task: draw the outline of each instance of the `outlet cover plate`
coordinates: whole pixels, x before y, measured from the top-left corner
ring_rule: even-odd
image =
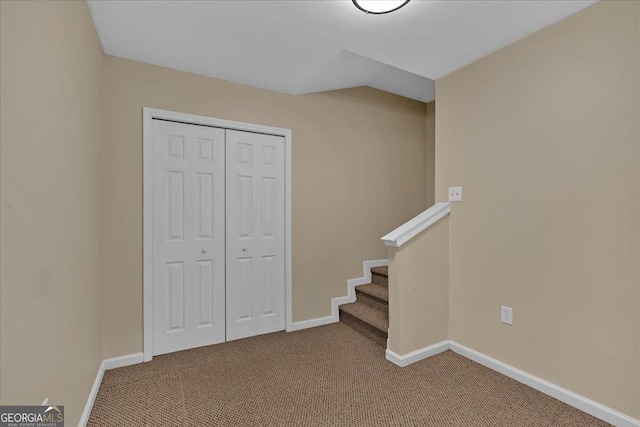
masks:
[[[452,187],[449,187],[449,201],[462,201],[462,187],[460,186],[456,186]]]
[[[501,306],[501,322],[509,325],[513,325],[513,310],[511,307]]]

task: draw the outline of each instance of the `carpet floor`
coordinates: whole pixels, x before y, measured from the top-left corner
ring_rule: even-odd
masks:
[[[289,333],[280,332],[156,357],[150,362],[105,372],[88,425],[92,427],[123,426],[239,426],[347,426],[354,427],[393,426],[573,426],[580,427],[609,425],[578,410],[449,351],[403,368],[386,361],[383,348],[341,323]]]

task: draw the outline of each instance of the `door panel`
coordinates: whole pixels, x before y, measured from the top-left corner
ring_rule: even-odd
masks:
[[[214,283],[213,279],[214,275],[213,260],[205,260],[203,261],[197,261],[197,282],[199,302],[198,309],[198,320],[197,327],[201,327],[213,325],[213,308],[215,301],[213,297],[214,293]]]
[[[233,196],[237,203],[237,218],[238,230],[237,237],[243,239],[251,239],[252,223],[252,176],[237,176],[237,194]]]
[[[284,204],[285,186],[284,137],[231,130],[226,130],[227,158],[227,187],[226,201],[227,223],[227,282],[226,286],[227,304],[227,341],[285,329],[285,321]]]
[[[153,120],[153,149],[153,348],[154,355],[222,342],[225,338],[225,137],[222,129]]]
[[[214,187],[214,178],[212,173],[197,173],[197,206],[196,215],[197,233],[196,235],[199,240],[213,239],[214,221],[215,216],[213,215],[214,207],[214,199],[213,195]]]
[[[262,307],[261,312],[262,316],[273,315],[274,313],[274,286],[277,279],[276,277],[276,257],[272,256],[262,256]]]
[[[167,178],[168,182],[167,189],[167,211],[168,215],[167,228],[168,241],[184,241],[184,171],[167,171]]]
[[[237,263],[237,275],[236,279],[237,281],[236,285],[239,293],[238,304],[239,302],[239,308],[237,320],[243,321],[252,319],[252,296],[253,292],[252,285],[252,258],[238,258]],[[231,313],[234,310],[230,310]]]
[[[168,303],[167,318],[168,322],[167,327],[167,331],[180,331],[184,329],[184,283],[184,262],[167,262],[167,303]]]

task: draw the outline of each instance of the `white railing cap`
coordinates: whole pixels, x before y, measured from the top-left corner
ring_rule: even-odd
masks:
[[[381,238],[385,245],[393,247],[399,247],[421,232],[429,227],[445,216],[449,214],[451,210],[449,202],[438,202],[428,209]]]

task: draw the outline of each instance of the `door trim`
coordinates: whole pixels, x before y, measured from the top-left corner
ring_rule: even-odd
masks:
[[[291,153],[292,131],[287,129],[226,120],[149,108],[143,108],[142,114],[143,124],[143,358],[145,362],[152,359],[153,312],[152,299],[152,277],[153,254],[152,215],[153,211],[152,198],[152,119],[159,119],[191,124],[281,136],[285,139],[285,331],[292,332],[292,270],[291,207]]]

